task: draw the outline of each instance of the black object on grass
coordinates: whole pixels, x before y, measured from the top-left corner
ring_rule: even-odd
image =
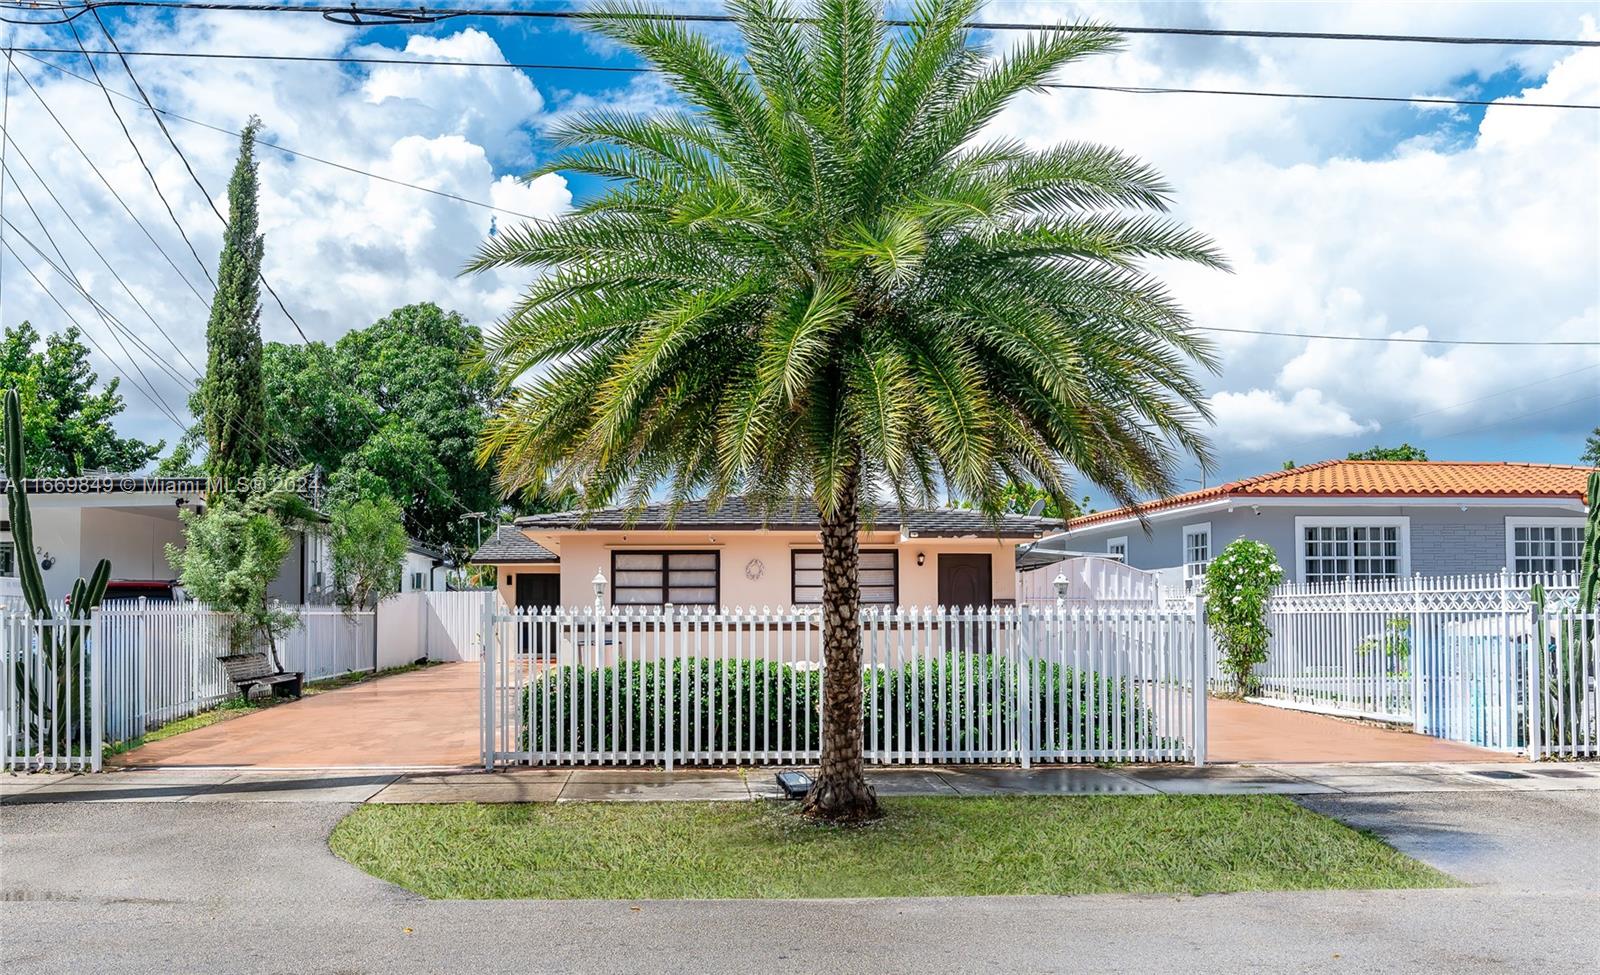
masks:
[[[809,791],[812,785],[812,778],[804,772],[793,770],[777,772],[776,778],[777,782],[784,793],[785,798],[794,800],[803,798]]]

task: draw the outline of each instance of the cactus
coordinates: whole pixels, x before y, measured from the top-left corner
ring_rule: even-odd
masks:
[[[1595,612],[1597,600],[1600,595],[1600,470],[1589,473],[1586,489],[1588,508],[1579,567],[1579,589],[1578,612],[1586,614]]]
[[[56,639],[55,627],[41,627],[39,653],[54,686],[47,689],[30,686],[22,660],[16,662],[17,687],[27,702],[27,720],[33,723],[32,733],[38,741],[50,732],[54,714],[66,713],[73,689],[68,683],[68,673],[86,674],[88,657],[84,652],[84,639],[92,613],[104,597],[111,571],[110,562],[102,558],[88,580],[78,579],[72,587],[68,610],[70,622],[65,643]],[[4,426],[8,506],[18,572],[29,617],[40,620],[53,619],[33,539],[31,512],[23,486],[26,468],[20,398],[15,390],[5,391]],[[79,733],[85,722],[78,722],[75,726],[56,730],[80,745]],[[41,691],[48,698],[44,707],[40,704]]]

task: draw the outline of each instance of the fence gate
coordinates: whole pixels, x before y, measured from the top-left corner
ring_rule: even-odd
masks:
[[[821,710],[823,659],[821,616],[815,609],[690,611],[628,608],[507,610],[486,606],[482,679],[484,764],[721,764],[808,763],[819,758],[824,717]],[[877,764],[1143,761],[1202,763],[1205,752],[1207,640],[1193,613],[1184,610],[1058,611],[1025,606],[958,610],[862,610],[863,747],[868,761]]]

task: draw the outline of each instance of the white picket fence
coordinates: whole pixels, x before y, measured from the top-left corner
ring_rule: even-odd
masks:
[[[1267,624],[1272,633],[1267,662],[1257,669],[1261,702],[1330,714],[1404,723],[1421,733],[1506,751],[1532,747],[1526,714],[1529,651],[1538,625],[1527,594],[1536,581],[1547,588],[1547,605],[1552,613],[1572,604],[1576,581],[1569,577],[1518,577],[1499,575],[1429,577],[1278,587],[1269,599]],[[1568,672],[1562,679],[1582,676]]]
[[[1150,609],[1117,611],[1041,610],[1026,606],[975,610],[863,610],[864,752],[869,763],[1202,762],[1205,751],[1206,636],[1191,613]],[[482,667],[484,764],[746,764],[812,762],[819,758],[822,727],[822,624],[815,609],[676,611],[666,610],[486,610],[485,625],[495,633]]]
[[[206,710],[238,693],[218,659],[228,652],[222,618],[197,604],[153,603],[123,601],[108,603],[99,610],[105,662],[105,733],[107,742],[131,740],[160,725]],[[277,643],[278,657],[284,670],[304,673],[306,681],[374,669],[374,615],[371,611],[348,614],[337,608],[318,606],[284,607],[298,615],[299,624]]]
[[[92,679],[102,668],[101,642],[98,637],[99,620],[70,621],[63,606],[56,606],[54,619],[44,620],[7,612],[0,620],[0,769],[99,771],[102,760],[102,682]]]

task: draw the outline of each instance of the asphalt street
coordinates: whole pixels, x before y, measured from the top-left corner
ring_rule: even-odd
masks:
[[[1600,961],[1600,798],[1594,791],[1303,797],[1307,805],[1376,832],[1473,886],[1429,891],[1264,893],[1202,896],[1113,896],[776,902],[432,902],[365,875],[330,854],[325,837],[351,806],[328,803],[83,803],[0,806],[0,968],[9,973],[203,973],[887,972],[1544,972],[1593,971]]]

